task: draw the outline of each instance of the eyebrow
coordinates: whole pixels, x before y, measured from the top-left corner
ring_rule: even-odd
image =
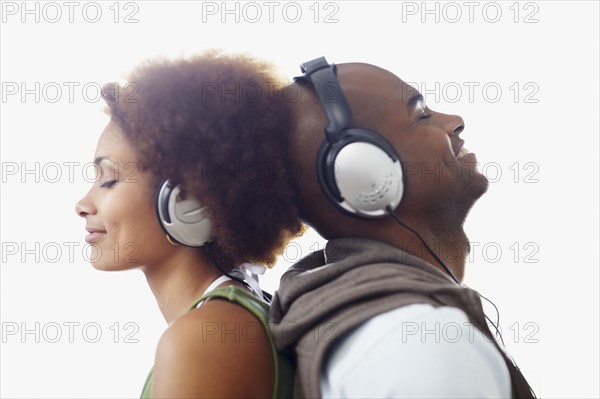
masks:
[[[114,163],[109,157],[105,156],[99,156],[94,159],[94,164],[100,166],[100,164],[103,160],[107,160],[111,162],[111,164],[115,164]]]
[[[408,106],[409,111],[413,111],[415,107],[418,102],[422,102],[424,99],[424,98],[421,93],[414,94],[416,95],[411,96],[407,103],[407,108]]]

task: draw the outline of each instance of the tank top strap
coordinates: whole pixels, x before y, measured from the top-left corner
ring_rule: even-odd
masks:
[[[229,277],[224,275],[221,275],[221,276],[214,280],[207,288],[199,299],[195,301],[193,305],[191,306],[189,310],[193,309],[194,308],[200,307],[204,301],[204,297],[212,291],[218,288],[222,283],[233,280]]]

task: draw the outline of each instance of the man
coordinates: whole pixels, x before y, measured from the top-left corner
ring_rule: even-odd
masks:
[[[301,96],[290,104],[293,126],[290,133],[291,159],[301,172],[296,176],[297,205],[304,220],[329,241],[325,249],[309,255],[289,270],[283,277],[271,311],[275,342],[280,350],[296,352],[297,364],[295,393],[299,397],[532,397],[532,391],[518,369],[495,341],[487,326],[478,293],[461,285],[470,244],[462,226],[471,207],[488,188],[488,181],[476,168],[477,158],[463,146],[464,121],[459,117],[429,110],[418,92],[390,72],[368,64],[344,64],[334,68],[321,58],[302,65],[305,75],[295,83]]]

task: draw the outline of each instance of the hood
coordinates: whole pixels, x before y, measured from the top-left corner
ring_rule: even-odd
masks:
[[[434,283],[440,288],[447,290],[465,290],[458,286],[436,267],[391,245],[378,241],[359,238],[344,238],[329,241],[324,249],[310,254],[288,270],[281,279],[280,286],[272,301],[270,315],[276,346],[281,350],[291,346],[305,334],[316,327],[328,328],[325,324],[329,318],[344,308],[362,302],[373,300],[400,292],[420,295],[424,288]]]

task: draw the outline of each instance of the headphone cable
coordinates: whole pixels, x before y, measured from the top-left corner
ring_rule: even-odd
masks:
[[[388,211],[389,215],[393,217],[396,222],[405,228],[413,233],[421,242],[425,246],[429,252],[435,259],[444,269],[454,282],[461,287],[466,287],[465,285],[461,284],[458,280],[445,264],[431,248],[418,232],[409,226],[403,223],[393,211],[389,205],[384,208]],[[481,294],[479,292],[475,291],[478,295],[489,303],[494,307],[496,313],[497,319],[496,325],[484,312],[485,319],[493,326],[496,333],[496,338],[499,338],[503,346],[505,346],[504,341],[499,329],[499,311],[496,305],[490,300]]]
[[[413,234],[417,236],[418,238],[423,244],[440,265],[444,268],[448,275],[460,286],[462,286],[461,284],[454,275],[444,263],[437,255],[429,246],[426,242],[420,235],[420,234],[413,229],[402,222],[392,210],[390,204],[385,208],[390,215],[394,218],[396,222],[413,233]]]

